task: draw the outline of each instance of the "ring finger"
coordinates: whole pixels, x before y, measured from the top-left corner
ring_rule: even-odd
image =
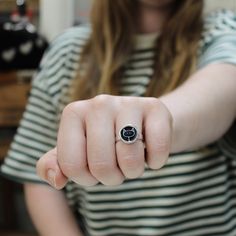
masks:
[[[138,111],[130,113],[126,111],[122,111],[118,116],[116,122],[116,132],[117,136],[116,145],[116,151],[117,159],[119,166],[123,173],[125,177],[130,178],[136,178],[142,175],[144,171],[144,165],[145,161],[144,154],[144,145],[141,139],[142,127],[142,115]],[[132,132],[137,132],[137,140],[133,143],[129,143],[129,139],[127,144],[120,137],[122,134],[126,136],[125,138],[130,139],[126,137],[130,135],[132,136]],[[126,133],[130,131],[131,133]]]

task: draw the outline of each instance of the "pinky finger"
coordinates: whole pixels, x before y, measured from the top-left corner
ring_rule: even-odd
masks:
[[[37,168],[37,173],[41,179],[45,181],[51,185],[53,187],[58,190],[63,188],[66,184],[68,180],[66,176],[64,176],[58,164],[57,159],[57,150],[58,149],[54,148],[41,157],[37,163],[36,170]]]

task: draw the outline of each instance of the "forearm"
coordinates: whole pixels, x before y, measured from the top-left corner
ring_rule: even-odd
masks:
[[[83,236],[79,229],[73,214],[68,206],[64,196],[62,192],[55,190],[50,187],[46,185],[34,184],[27,184],[24,186],[25,192],[26,200],[29,212],[34,223],[36,228],[41,236]]]
[[[194,74],[185,84],[169,94],[161,97],[162,102],[166,105],[173,117],[173,135],[171,152],[178,152],[190,149],[194,149],[213,142],[222,136],[230,126],[235,118],[236,114],[236,67],[232,65],[219,64],[217,65],[211,65]]]

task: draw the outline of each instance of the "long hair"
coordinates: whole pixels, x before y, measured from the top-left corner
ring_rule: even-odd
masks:
[[[91,15],[91,35],[81,54],[80,65],[77,77],[73,86],[73,99],[86,99],[102,93],[115,95],[119,95],[119,83],[124,67],[134,48],[133,40],[137,32],[137,27],[134,19],[138,16],[138,1],[130,0],[94,0]],[[161,34],[156,43],[155,65],[153,78],[146,93],[146,96],[153,96],[157,97],[174,89],[186,80],[195,70],[199,40],[201,36],[202,28],[202,18],[203,0],[175,0],[170,16],[164,24]]]

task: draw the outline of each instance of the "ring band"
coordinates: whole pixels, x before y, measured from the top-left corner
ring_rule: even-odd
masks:
[[[137,128],[134,126],[130,124],[128,124],[119,131],[119,136],[117,140],[116,141],[116,142],[121,141],[126,144],[132,144],[136,142],[138,140],[143,141],[143,139],[142,134],[139,134]]]

